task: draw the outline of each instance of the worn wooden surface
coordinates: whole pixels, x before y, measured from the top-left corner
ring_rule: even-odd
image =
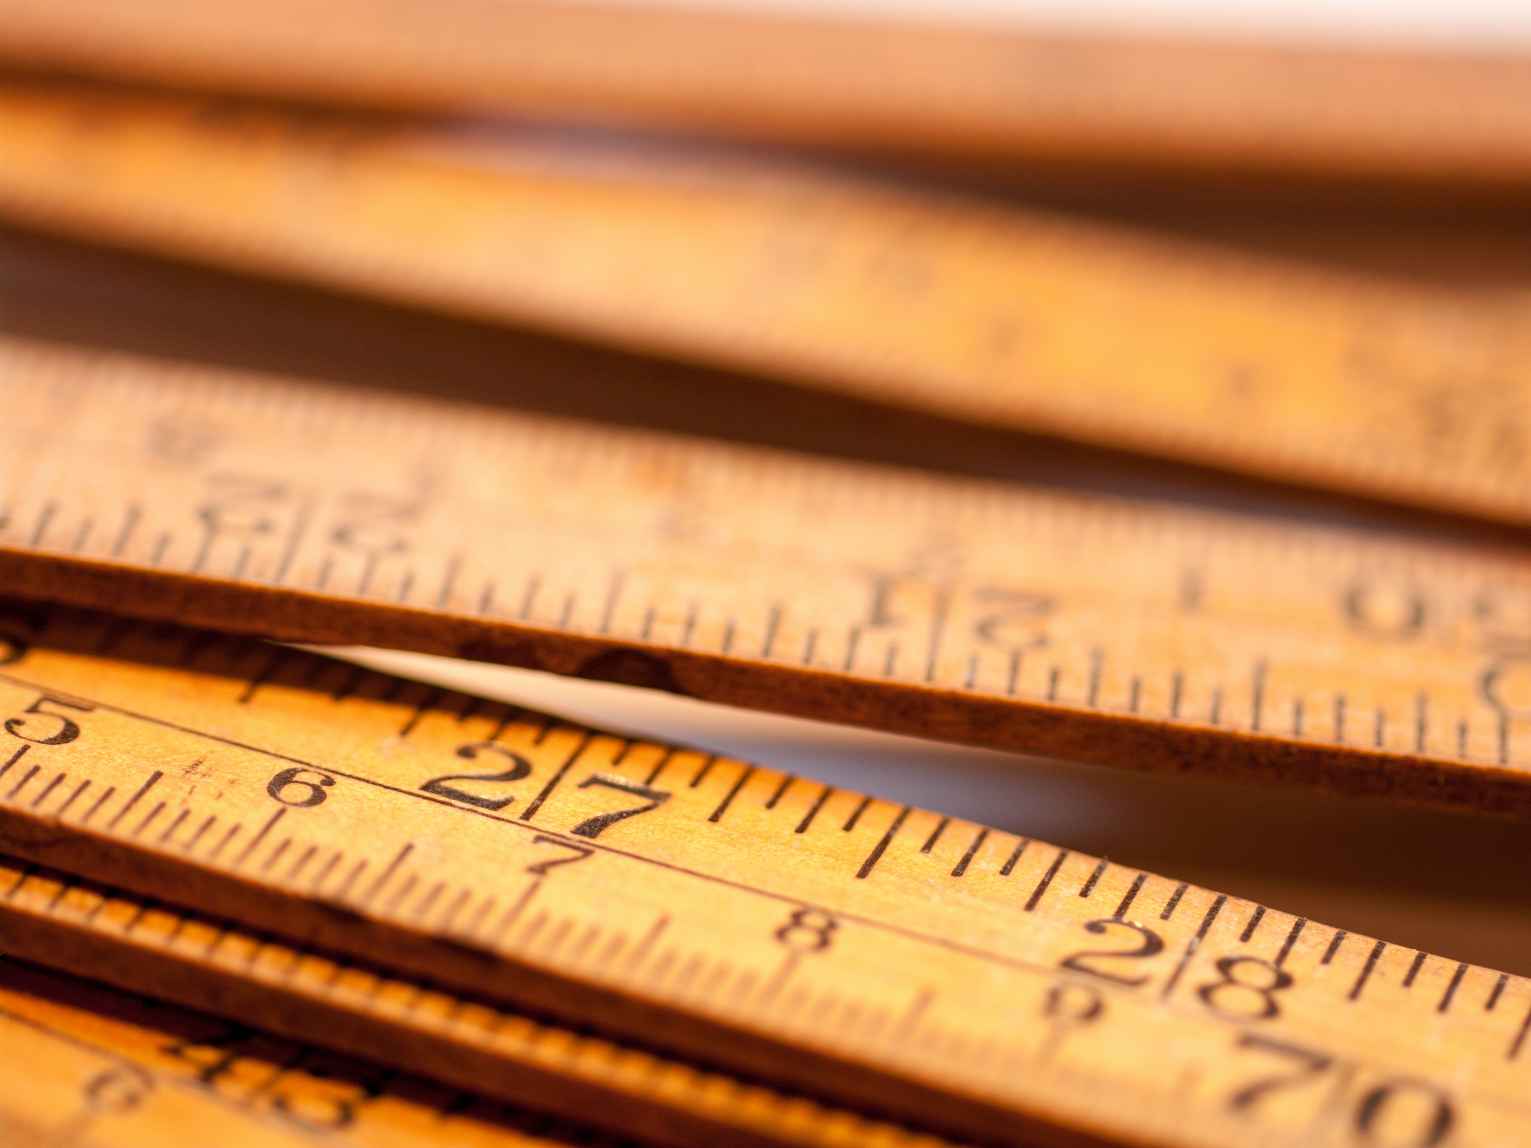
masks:
[[[0,571],[14,593],[264,635],[422,650],[662,689],[712,700],[1118,766],[1282,782],[1523,815],[1531,808],[1527,571],[1517,551],[1397,542],[1345,531],[1268,525],[1111,499],[1070,498],[416,399],[394,399],[9,341],[0,357],[10,402],[0,474],[6,500]]]
[[[324,956],[300,957],[278,938],[382,962],[484,999],[509,1002],[954,1132],[1029,1143],[1226,1144],[1433,1144],[1500,1144],[1524,1123],[1522,1089],[1531,989],[1522,979],[1376,942],[1240,900],[965,822],[840,792],[698,750],[638,742],[257,643],[53,611],[47,616],[10,613],[1,694],[11,750],[0,778],[5,847],[36,862],[136,889],[153,905],[13,866],[0,911],[6,950],[269,1024],[299,1037],[380,1048],[456,1083],[515,1085],[483,1064],[481,1009],[342,972]],[[697,1120],[728,1113],[736,1093],[702,1088],[715,1107],[679,1104]],[[741,1115],[781,1134],[755,1091],[745,1089]],[[242,923],[187,923],[165,900]],[[598,1076],[609,1057],[573,1055],[573,1063]],[[823,1136],[834,1121],[803,1122]]]
[[[1513,523],[1531,525],[1531,326],[1525,244],[1517,231],[1493,241],[1521,254],[1521,274],[1422,286],[1416,265],[1391,275],[1335,268],[1026,207],[829,175],[785,160],[568,142],[534,131],[321,116],[14,79],[0,89],[0,211],[30,223],[459,312],[732,367],[990,426],[1019,428],[1299,484]],[[1392,248],[1410,248],[1408,219],[1387,233]],[[1481,241],[1464,254],[1481,267],[1497,266]]]

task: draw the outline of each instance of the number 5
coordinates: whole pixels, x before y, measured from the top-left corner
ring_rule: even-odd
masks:
[[[25,716],[12,717],[4,722],[4,729],[16,737],[41,745],[62,745],[76,740],[81,732],[78,724],[70,717],[44,708],[48,703],[82,712],[92,712],[93,706],[47,695],[41,695],[24,711],[23,715],[39,715],[53,718],[59,722],[59,729],[49,737],[35,736],[22,732],[22,728],[28,724]]]

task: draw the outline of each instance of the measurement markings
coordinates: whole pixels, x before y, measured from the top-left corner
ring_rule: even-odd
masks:
[[[806,833],[822,808],[835,791],[832,787],[824,786],[821,791],[794,830],[796,834]]]
[[[1357,978],[1347,995],[1347,999],[1354,1001],[1359,999],[1379,960],[1387,946],[1385,942],[1378,940],[1369,953]]]
[[[1165,1000],[1172,994],[1227,901],[1226,895],[1219,894],[1209,907],[1198,927],[1196,932],[1188,942],[1171,974],[1167,979],[1160,993],[1160,999]]]
[[[1050,866],[1046,870],[1023,907],[1025,912],[1031,912],[1035,910],[1050,886],[1053,880],[1070,853],[1068,849],[1060,849]]]
[[[989,829],[981,827],[951,872],[950,876],[959,878],[964,875],[973,859],[989,835]]]
[[[1130,885],[1112,915],[1114,919],[1122,920],[1130,909],[1146,880],[1146,874],[1139,871]]]
[[[1308,922],[1306,918],[1298,918],[1294,923],[1283,942],[1278,952],[1274,962],[1277,968],[1282,967]]]

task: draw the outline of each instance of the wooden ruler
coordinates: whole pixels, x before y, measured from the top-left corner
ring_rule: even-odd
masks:
[[[296,1148],[317,1142],[383,1148],[439,1145],[443,1139],[475,1148],[619,1148],[625,1141],[589,1133],[547,1116],[536,1116],[315,1046],[299,1046],[229,1020],[183,1011],[135,994],[117,992],[9,960],[0,969],[0,1048],[12,1070],[0,1082],[0,1134],[9,1148],[91,1148],[131,1144],[235,1143],[253,1148]]]
[[[965,822],[846,793],[690,748],[642,743],[386,677],[313,655],[191,631],[20,607],[9,615],[0,702],[12,748],[0,773],[0,819],[7,850],[76,875],[66,879],[18,862],[0,866],[0,939],[8,951],[352,1050],[386,1048],[400,1063],[479,1090],[517,1088],[509,1063],[544,1069],[538,1095],[630,1087],[629,1107],[674,1103],[672,1138],[710,1119],[783,1142],[800,1127],[836,1143],[835,1117],[784,1121],[756,1087],[678,1083],[639,1056],[539,1036],[489,1006],[501,1000],[861,1107],[1004,1143],[1450,1145],[1502,1144],[1522,1126],[1531,983],[1346,933],[1264,907]],[[385,962],[439,986],[426,992],[325,953]],[[92,886],[103,876],[153,901]],[[225,918],[187,916],[164,900]],[[852,1128],[843,1143],[877,1142]]]
[[[702,7],[473,1],[329,2],[321,13],[299,0],[222,5],[217,14],[164,0],[122,6],[101,0],[0,3],[0,50],[14,60],[148,79],[346,102],[484,110],[923,154],[1072,165],[1296,173],[1513,186],[1531,175],[1531,66],[1515,51],[1449,51],[1076,33],[1021,27],[955,26],[934,21],[708,11]]]
[[[664,689],[722,702],[1115,765],[1297,783],[1524,815],[1531,808],[1525,763],[1531,756],[1531,576],[1517,552],[1388,542],[1337,531],[1257,525],[1222,516],[1087,499],[546,420],[499,411],[68,352],[11,340],[0,351],[8,402],[0,476],[4,507],[0,576],[18,594],[243,632],[421,650]]]
[[[23,221],[448,309],[759,372],[974,421],[1034,430],[1258,475],[1525,525],[1531,522],[1531,318],[1523,279],[1503,287],[1430,291],[1218,252],[1208,247],[931,193],[903,192],[761,160],[560,147],[544,137],[307,116],[86,88],[13,82],[0,89],[0,210]]]

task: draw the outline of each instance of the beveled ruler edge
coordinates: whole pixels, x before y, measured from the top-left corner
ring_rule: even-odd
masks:
[[[0,583],[15,596],[299,644],[373,646],[466,659],[661,691],[705,701],[964,744],[1167,774],[1187,772],[1228,781],[1299,784],[1353,797],[1382,798],[1531,819],[1531,771],[1512,765],[1406,756],[1359,746],[1308,742],[1295,745],[1270,735],[1202,723],[1193,723],[904,681],[885,684],[818,668],[758,660],[383,602],[18,549],[0,545]],[[875,700],[893,693],[898,703],[865,712]],[[1258,745],[1274,760],[1255,761],[1249,751]]]

